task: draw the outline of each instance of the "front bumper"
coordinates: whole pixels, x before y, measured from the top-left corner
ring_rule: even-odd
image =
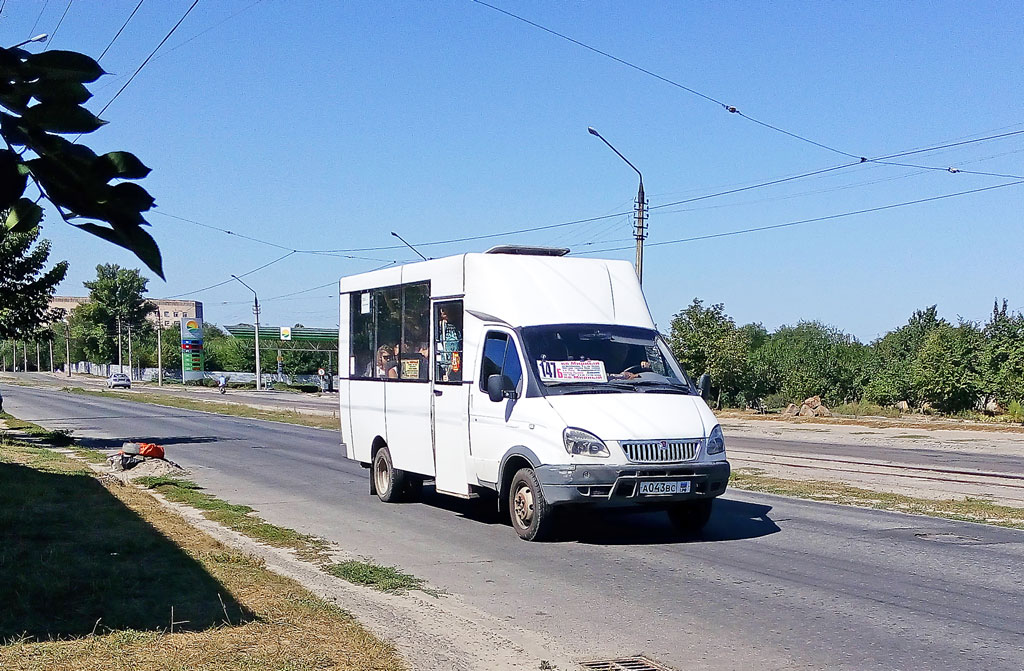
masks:
[[[567,466],[541,466],[536,468],[535,472],[542,486],[544,496],[547,502],[556,505],[570,503],[641,505],[656,505],[680,501],[716,497],[725,492],[731,470],[727,461],[709,463],[642,465],[585,465]],[[638,490],[640,481],[675,481],[686,480],[691,481],[690,492],[683,494],[657,495],[639,495]]]

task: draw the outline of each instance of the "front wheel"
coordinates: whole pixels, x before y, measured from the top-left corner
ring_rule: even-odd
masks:
[[[685,535],[696,535],[702,530],[709,520],[712,512],[713,499],[708,498],[682,502],[676,504],[668,510],[668,516],[676,530]]]
[[[520,537],[529,541],[540,541],[551,537],[555,524],[553,507],[545,500],[538,478],[532,468],[523,468],[518,471],[514,477],[509,490],[508,508],[513,527]]]
[[[371,468],[371,475],[377,496],[384,502],[395,502],[400,501],[407,490],[405,472],[394,468],[388,448],[383,447],[375,454]]]

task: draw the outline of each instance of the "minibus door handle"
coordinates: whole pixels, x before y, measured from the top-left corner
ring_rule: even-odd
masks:
[[[435,389],[434,388],[433,393],[435,396],[439,396],[443,395],[443,391],[439,389]]]

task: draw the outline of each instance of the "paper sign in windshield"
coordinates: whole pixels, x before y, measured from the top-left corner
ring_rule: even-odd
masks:
[[[562,361],[540,360],[537,362],[540,379],[544,382],[607,382],[607,376],[603,361],[598,360],[576,361]]]

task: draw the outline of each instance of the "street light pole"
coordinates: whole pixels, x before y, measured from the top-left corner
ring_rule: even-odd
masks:
[[[639,177],[639,186],[635,209],[635,229],[634,234],[636,241],[636,258],[635,265],[639,281],[642,286],[643,274],[643,244],[646,237],[647,203],[644,191],[643,179],[641,171],[627,159],[596,130],[592,127],[588,127],[588,132],[601,140],[637,173]]]
[[[43,33],[30,38],[12,46],[11,48],[18,48],[27,44],[35,42],[44,42],[48,38],[48,34]]]
[[[256,387],[257,391],[262,390],[261,375],[261,367],[259,337],[259,322],[260,308],[256,291],[235,275],[231,276],[238,281],[244,286],[254,293],[254,302],[253,311],[255,318],[255,349],[256,371]]]

